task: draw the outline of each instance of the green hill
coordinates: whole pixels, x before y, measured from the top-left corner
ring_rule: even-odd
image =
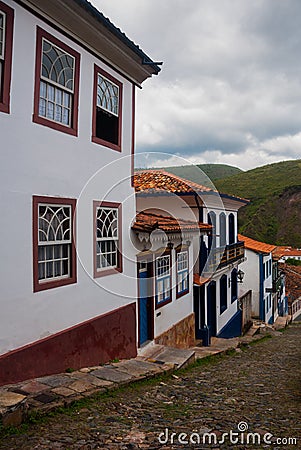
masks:
[[[251,200],[250,204],[240,210],[239,217],[239,222],[240,232],[244,233],[248,236],[269,243],[280,244],[287,244],[296,247],[301,247],[301,160],[293,160],[267,165],[254,169],[229,177],[215,181],[216,187],[222,192],[247,198]]]
[[[171,167],[167,167],[161,168],[167,171],[181,177],[198,183],[207,185],[210,184],[210,180],[214,182],[218,179],[223,179],[237,174],[242,173],[242,170],[236,167],[231,166],[223,164],[201,164],[197,165],[177,166]],[[205,176],[201,174],[204,172]],[[207,176],[209,179],[208,181]]]

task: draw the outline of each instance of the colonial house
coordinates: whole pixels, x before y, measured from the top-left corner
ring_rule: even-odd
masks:
[[[285,304],[285,279],[278,266],[278,258],[273,256],[276,246],[261,242],[239,234],[239,239],[244,242],[246,250],[246,260],[241,266],[245,274],[244,282],[241,291],[248,290],[252,290],[252,316],[266,323],[273,324],[279,314],[282,316],[286,309]]]
[[[287,259],[292,259],[300,262],[301,265],[301,249],[292,248],[291,246],[277,246],[277,247],[274,253],[279,257],[279,262],[281,263],[285,263]]]
[[[0,384],[20,381],[24,379],[100,363],[116,358],[134,357],[137,353],[136,304],[137,293],[136,274],[136,252],[127,236],[135,211],[135,198],[132,184],[134,141],[135,91],[148,78],[160,72],[159,66],[86,0],[0,0],[0,78],[1,192],[0,245],[1,249]]]
[[[238,301],[238,279],[239,265],[244,259],[244,244],[237,239],[237,212],[240,207],[247,204],[247,200],[219,193],[215,190],[181,178],[161,170],[138,171],[134,177],[138,218],[146,221],[149,214],[160,226],[160,221],[170,217],[170,221],[176,224],[179,220],[195,223],[199,230],[198,234],[188,236],[185,226],[177,235],[171,226],[169,232],[175,235],[172,239],[168,233],[156,237],[151,234],[142,236],[134,223],[133,232],[138,231],[136,245],[139,250],[137,254],[139,271],[142,260],[145,277],[149,279],[148,295],[150,308],[149,320],[151,332],[148,336],[148,340],[155,339],[156,342],[166,342],[166,332],[173,336],[173,329],[190,330],[194,320],[194,336],[205,341],[208,330],[210,336],[233,337],[241,334],[241,313]],[[187,279],[182,288],[178,281],[182,279],[181,270],[185,271]],[[160,239],[160,243],[154,246],[153,241]],[[172,249],[169,257],[165,257],[167,251]],[[142,298],[146,291],[142,289]],[[169,280],[160,282],[161,278]],[[145,270],[146,261],[148,265]]]

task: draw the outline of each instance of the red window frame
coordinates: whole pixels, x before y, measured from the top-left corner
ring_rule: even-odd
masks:
[[[2,89],[0,93],[0,112],[10,113],[10,99],[11,77],[12,62],[13,40],[14,16],[14,10],[7,5],[0,1],[0,11],[5,14],[5,35],[4,58],[4,66],[2,74]]]
[[[92,125],[92,142],[97,144],[102,145],[111,149],[121,152],[122,138],[121,140],[122,128],[122,106],[123,86],[121,82],[114,77],[98,66],[94,64],[94,74],[93,97],[93,102]],[[97,91],[98,77],[98,73],[99,73],[112,82],[118,86],[119,90],[119,100],[118,109],[119,113],[118,118],[118,141],[117,145],[113,143],[100,138],[96,136],[96,129],[97,107]]]
[[[79,93],[80,60],[80,54],[66,44],[44,30],[37,26],[36,56],[35,76],[34,97],[34,103],[33,122],[74,136],[78,136],[78,115]],[[43,37],[75,58],[74,80],[74,90],[72,106],[71,121],[71,125],[70,127],[48,119],[39,115],[40,84],[41,77],[42,45],[42,41]]]
[[[98,201],[94,200],[93,203],[93,266],[94,278],[97,278],[109,275],[118,273],[122,273],[123,269],[122,246],[122,204],[114,202]],[[117,267],[111,267],[98,270],[97,267],[96,242],[97,242],[97,225],[96,221],[97,215],[97,207],[113,208],[118,210],[118,237],[117,260]]]
[[[75,210],[76,212],[76,199],[41,196],[33,196],[32,204],[33,216],[33,291],[37,292],[54,288],[66,285],[77,283],[77,261],[75,241],[76,229]],[[71,255],[71,262],[70,266],[71,272],[71,276],[63,279],[39,282],[38,273],[38,205],[41,203],[62,205],[60,204],[71,206],[72,222],[72,232]]]

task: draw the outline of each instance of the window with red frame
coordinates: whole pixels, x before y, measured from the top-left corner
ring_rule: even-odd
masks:
[[[122,108],[122,84],[112,76],[95,65],[94,72],[94,96],[93,119],[92,141],[98,143],[116,150],[121,151],[121,130]]]
[[[94,276],[98,277],[112,273],[122,271],[121,238],[121,204],[106,202],[100,202],[94,201],[94,208],[95,239],[94,246]]]
[[[35,102],[34,121],[41,124],[72,134],[77,134],[78,101],[79,77],[79,64],[80,58],[79,54],[62,42],[58,40],[38,27],[37,40]]]
[[[76,202],[74,199],[68,199],[41,197],[33,197],[33,207],[34,265],[34,290],[38,291],[76,282],[76,258],[74,240],[74,218]]]
[[[13,31],[14,13],[13,9],[12,9],[2,2],[0,0],[0,111],[8,113],[10,112],[10,94],[11,76],[12,54]]]

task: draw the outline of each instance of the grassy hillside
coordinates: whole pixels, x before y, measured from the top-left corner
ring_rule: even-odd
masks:
[[[247,207],[242,208],[239,215],[240,231],[251,237],[270,243],[283,244],[287,244],[297,247],[301,247],[301,160],[293,160],[264,166],[223,179],[214,181],[216,186],[221,192],[223,192],[251,199],[251,202]]]
[[[163,169],[169,172],[186,179],[202,184],[208,185],[208,180],[206,181],[207,177],[214,182],[218,179],[224,179],[231,176],[241,173],[243,173],[241,169],[232,166],[221,164],[200,164],[198,165],[193,165],[170,167],[164,167]],[[203,171],[206,176],[201,176]]]

